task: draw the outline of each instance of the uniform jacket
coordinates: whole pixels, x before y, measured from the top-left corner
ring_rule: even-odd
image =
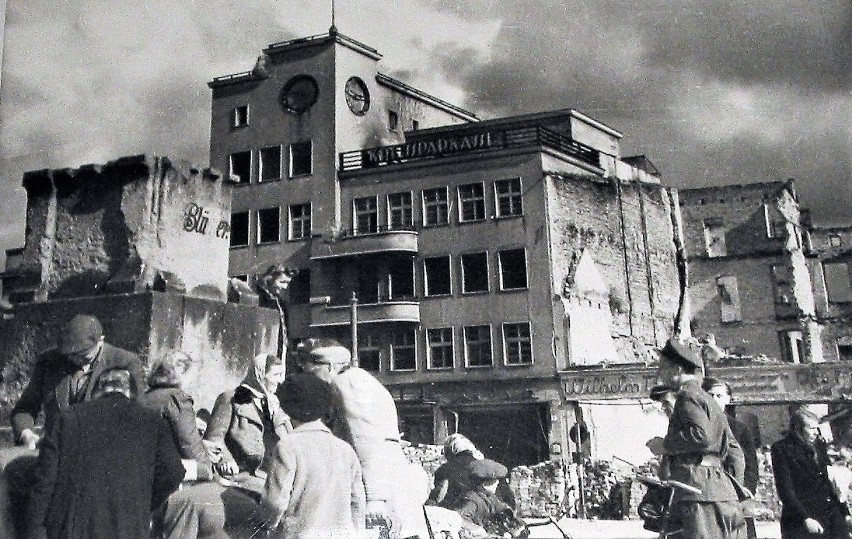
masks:
[[[670,463],[670,478],[700,488],[702,494],[691,494],[678,489],[676,501],[739,501],[739,494],[730,476],[741,482],[743,477],[744,463],[742,450],[735,440],[723,411],[701,387],[699,380],[692,380],[683,385],[679,392],[664,441],[666,456]],[[720,465],[701,465],[705,455],[725,462],[725,469]]]
[[[11,420],[16,441],[24,430],[33,428],[36,419],[42,410],[45,415],[45,432],[49,431],[60,410],[69,407],[72,375],[78,369],[57,349],[52,349],[39,356],[36,360],[28,384],[11,412]],[[86,389],[84,400],[90,400],[92,392],[101,373],[108,369],[123,368],[130,372],[137,394],[141,393],[145,387],[140,361],[135,354],[104,342],[102,350],[96,359]]]
[[[804,519],[809,518],[817,519],[828,532],[820,537],[846,537],[846,535],[832,535],[831,531],[840,534],[844,524],[843,520],[847,513],[846,506],[839,501],[829,480],[827,470],[828,461],[824,443],[817,442],[814,452],[799,438],[793,434],[789,434],[771,446],[771,454],[776,487],[780,501],[782,502],[781,529],[785,537],[811,537],[804,530]]]
[[[179,486],[184,474],[184,469],[168,425],[160,415],[119,394],[108,394],[98,399],[73,406],[59,416],[52,429],[45,437],[40,451],[36,480],[31,496],[29,519],[31,531],[43,525],[49,538],[76,539],[148,539],[151,510],[160,505]]]
[[[282,515],[282,532],[287,539],[332,538],[346,539],[357,536],[365,525],[365,498],[360,465],[353,449],[345,442],[334,436],[328,428],[319,421],[302,424],[279,441],[274,451],[264,492],[264,508],[273,516]]]
[[[233,459],[238,465],[241,471],[253,472],[262,466],[266,468],[265,462],[280,438],[293,429],[289,417],[284,413],[276,399],[268,399],[271,419],[265,419],[260,396],[257,391],[245,385],[240,385],[236,389],[221,394],[215,402],[211,418],[204,435],[204,439],[217,445],[222,450],[222,459]]]
[[[447,481],[447,490],[443,500],[437,504],[442,507],[451,508],[457,505],[461,496],[471,488],[469,473],[469,467],[476,459],[470,451],[465,451],[451,457],[442,465],[436,471],[434,477],[435,488],[439,488],[442,481]]]
[[[196,460],[198,467],[198,478],[208,480],[213,478],[212,465],[210,458],[202,443],[202,438],[197,428],[193,398],[178,387],[168,386],[157,386],[149,389],[140,399],[141,404],[161,414],[166,420],[170,427],[182,459]]]
[[[480,526],[482,526],[488,518],[506,509],[510,509],[508,505],[500,499],[496,493],[491,493],[480,488],[466,491],[458,500],[454,509],[466,519]]]

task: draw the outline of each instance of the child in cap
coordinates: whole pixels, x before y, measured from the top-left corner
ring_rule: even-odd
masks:
[[[483,459],[472,462],[469,466],[469,472],[471,488],[460,497],[458,504],[454,508],[462,517],[475,524],[488,529],[491,519],[507,511],[512,516],[512,510],[496,493],[499,481],[509,473],[504,465],[489,459]]]
[[[351,446],[333,435],[324,422],[328,416],[332,405],[331,386],[311,374],[294,374],[280,385],[277,393],[283,410],[290,416],[295,429],[280,440],[276,446],[266,483],[262,502],[265,526],[272,536],[283,536],[289,539],[310,538],[337,538],[344,539],[357,536],[365,527],[365,496],[359,460]]]

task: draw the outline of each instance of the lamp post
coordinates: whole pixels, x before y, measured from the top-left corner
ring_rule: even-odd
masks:
[[[351,353],[352,359],[351,364],[355,367],[359,367],[358,354],[358,340],[357,317],[357,308],[358,302],[356,293],[353,291],[350,301],[350,319],[351,341]]]

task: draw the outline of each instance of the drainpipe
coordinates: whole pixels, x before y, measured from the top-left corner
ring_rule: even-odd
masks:
[[[358,300],[355,292],[353,291],[350,301],[350,319],[351,341],[351,353],[352,359],[351,363],[353,367],[359,367],[358,354],[358,340],[357,317],[357,310]]]

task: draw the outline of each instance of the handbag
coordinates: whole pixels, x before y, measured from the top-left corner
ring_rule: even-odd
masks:
[[[649,531],[656,532],[660,532],[662,528],[664,518],[668,509],[668,504],[672,488],[653,484],[649,484],[646,492],[636,509],[643,522],[643,528]]]

